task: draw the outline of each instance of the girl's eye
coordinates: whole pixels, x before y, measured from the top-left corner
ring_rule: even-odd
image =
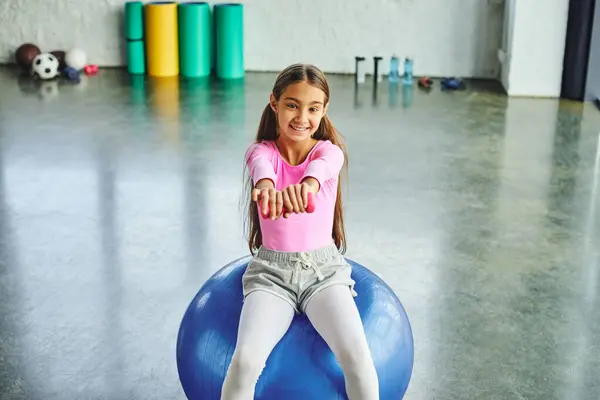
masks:
[[[292,103],[288,104],[287,103],[288,108],[295,108],[296,107],[295,104],[290,104]]]
[[[311,112],[317,112],[320,110],[317,108],[311,108],[311,110],[310,108]]]

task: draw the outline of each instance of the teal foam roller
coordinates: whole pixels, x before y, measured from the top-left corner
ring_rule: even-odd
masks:
[[[179,57],[180,69],[180,75],[186,77],[205,77],[210,75],[211,69],[211,53],[212,29],[210,5],[204,2],[179,3],[178,10]]]
[[[128,72],[131,74],[145,74],[146,70],[145,65],[145,55],[144,40],[127,40],[127,46],[126,50],[127,54],[127,62]]]
[[[129,1],[125,3],[125,31],[126,39],[131,40],[138,40],[143,38],[144,34],[144,30],[143,23],[144,19],[143,14],[143,10],[144,4],[140,1]]]
[[[215,68],[217,77],[225,79],[234,79],[244,77],[244,14],[244,8],[242,4],[236,3],[223,3],[214,5],[215,42],[216,52]]]

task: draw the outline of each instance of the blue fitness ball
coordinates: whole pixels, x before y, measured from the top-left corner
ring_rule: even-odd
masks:
[[[242,286],[242,276],[251,257],[244,257],[232,262],[215,273],[201,288],[188,307],[183,317],[177,338],[176,357],[179,376],[184,392],[189,400],[219,400],[223,382],[235,348],[239,320],[243,303]],[[347,399],[342,371],[329,347],[315,330],[304,314],[297,314],[288,331],[272,351],[256,386],[255,399],[266,400],[322,400]],[[352,278],[356,281],[355,289],[358,294],[355,300],[359,310],[379,379],[381,400],[399,400],[405,395],[412,373],[414,353],[412,330],[407,315],[401,303],[389,286],[377,275],[354,261],[347,260],[352,267]]]

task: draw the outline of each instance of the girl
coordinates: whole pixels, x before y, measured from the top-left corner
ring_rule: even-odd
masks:
[[[222,400],[253,400],[256,383],[272,350],[288,329],[296,312],[304,312],[331,349],[343,370],[347,394],[351,400],[379,400],[378,380],[359,314],[353,298],[356,294],[349,266],[342,255],[345,250],[345,241],[339,173],[346,164],[346,154],[338,134],[325,114],[329,103],[329,86],[323,73],[314,66],[297,64],[284,69],[278,76],[260,122],[256,142],[245,152],[251,187],[249,245],[253,257],[243,277],[244,304],[242,309],[236,346],[222,390]],[[314,212],[306,213],[309,195],[314,202]]]

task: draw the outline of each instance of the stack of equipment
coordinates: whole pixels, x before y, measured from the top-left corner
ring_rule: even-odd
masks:
[[[125,3],[125,21],[126,43],[127,65],[129,73],[133,75],[141,74],[145,74],[145,60],[144,37],[144,31],[143,24],[144,20],[143,11],[144,7],[142,1],[130,1]]]
[[[244,64],[244,42],[243,5],[238,3],[216,3],[212,12],[209,2],[152,2],[145,4],[139,1],[127,1],[125,5],[125,21],[127,41],[127,66],[130,74],[145,74],[155,77],[167,77],[180,76],[188,78],[200,78],[209,77],[214,69],[216,77],[226,80],[243,78],[245,73]]]

